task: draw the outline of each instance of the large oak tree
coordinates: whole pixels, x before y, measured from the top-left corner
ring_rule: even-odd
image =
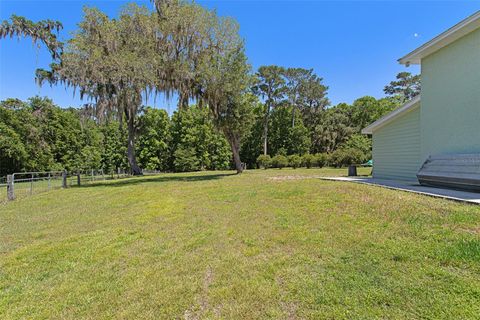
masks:
[[[220,18],[213,12],[192,3],[165,0],[155,2],[156,13],[132,3],[124,8],[117,19],[113,19],[96,9],[86,8],[83,20],[71,39],[65,45],[57,40],[52,31],[61,27],[60,23],[45,21],[34,23],[23,18],[12,17],[12,23],[3,22],[0,36],[5,37],[9,35],[30,36],[35,40],[40,39],[51,50],[53,61],[50,70],[36,70],[39,83],[63,84],[74,88],[82,96],[87,96],[95,101],[94,105],[98,119],[114,112],[121,121],[126,120],[128,131],[128,142],[127,155],[133,174],[141,174],[141,170],[137,164],[135,152],[135,120],[143,101],[152,94],[163,93],[168,97],[175,93],[179,95],[179,107],[185,107],[193,98],[210,108],[218,126],[230,142],[237,171],[241,172],[239,153],[240,133],[239,124],[248,124],[248,117],[239,98],[245,91],[249,68],[244,55],[243,43],[238,35],[238,26],[230,19]],[[240,119],[245,115],[245,121]]]

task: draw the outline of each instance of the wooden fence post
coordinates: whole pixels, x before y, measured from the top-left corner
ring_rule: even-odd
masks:
[[[67,172],[65,169],[62,173],[62,188],[67,188]]]
[[[7,175],[7,196],[8,200],[13,200],[15,199],[14,186],[14,176],[12,175]]]
[[[81,184],[81,175],[79,174],[77,174],[77,185],[80,186]]]

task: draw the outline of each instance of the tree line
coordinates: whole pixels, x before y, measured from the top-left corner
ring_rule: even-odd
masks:
[[[302,70],[316,83],[318,100],[314,102],[312,98],[303,97],[303,93],[298,94],[298,101],[307,101],[313,105],[299,104],[294,107],[289,102],[287,93],[290,89],[287,81],[282,83],[284,95],[278,95],[274,103],[266,101],[258,90],[261,77],[250,90],[257,93],[248,104],[252,114],[248,131],[241,141],[240,156],[249,168],[316,166],[340,166],[367,161],[371,156],[371,142],[369,138],[360,134],[360,130],[386,113],[397,107],[407,99],[404,95],[410,86],[395,80],[385,87],[396,87],[398,91],[384,98],[363,97],[356,100],[350,105],[344,103],[331,107],[328,102],[326,88],[312,70]],[[81,108],[61,108],[47,98],[34,97],[26,101],[11,98],[0,103],[0,176],[19,171],[77,170],[102,169],[108,173],[130,168],[127,157],[128,133],[127,123],[119,121],[114,113],[108,119],[98,119],[93,109],[87,105]],[[233,168],[231,148],[224,135],[219,131],[209,110],[195,105],[187,105],[177,110],[170,116],[165,110],[142,106],[134,124],[135,148],[139,166],[144,169],[174,172],[229,169]],[[398,79],[411,79],[406,82],[419,81],[408,74],[399,74]],[[265,131],[265,118],[268,111],[268,123]],[[265,139],[269,153],[265,154]],[[279,71],[286,71],[278,66],[274,68]],[[268,139],[263,135],[268,131]]]
[[[127,150],[128,135],[126,124],[115,121],[98,121],[82,108],[60,108],[47,98],[34,97],[26,101],[10,99],[0,102],[0,176],[20,171],[45,171],[66,169],[73,172],[94,169],[103,169],[105,173],[117,172],[118,169],[128,169]],[[186,171],[230,169],[232,158],[230,147],[223,135],[216,129],[207,109],[194,106],[175,111],[171,117],[165,110],[143,107],[135,124],[136,150],[139,165],[144,169],[167,171]]]
[[[258,164],[258,155],[273,157],[279,155],[323,154],[333,160],[330,164],[336,166],[351,163],[360,163],[371,158],[371,139],[360,134],[362,129],[420,93],[420,77],[406,72],[399,73],[396,78],[384,87],[385,97],[379,99],[369,96],[358,98],[351,104],[341,103],[332,107],[328,98],[328,87],[323,84],[323,79],[311,69],[297,68],[286,68],[274,65],[260,67],[255,75],[255,85],[251,88],[262,102],[256,106],[252,128],[243,141],[241,152],[242,158],[251,168]],[[334,158],[327,156],[336,151]]]
[[[368,158],[368,139],[359,135],[360,129],[419,92],[419,78],[406,73],[399,74],[397,79],[384,88],[388,97],[380,99],[365,97],[356,100],[352,105],[342,104],[331,107],[323,80],[310,69],[263,66],[253,73],[245,55],[244,44],[238,33],[238,25],[232,19],[222,17],[194,3],[170,0],[154,1],[154,10],[132,4],[125,6],[116,18],[111,18],[97,9],[86,7],[78,28],[66,42],[57,39],[63,25],[59,21],[44,20],[36,22],[15,15],[0,25],[0,38],[15,37],[29,37],[44,44],[51,54],[52,62],[49,69],[39,69],[35,72],[37,83],[68,86],[94,101],[80,110],[60,110],[54,107],[45,108],[55,117],[67,120],[70,133],[51,131],[50,136],[46,133],[53,118],[42,122],[38,115],[43,113],[41,105],[54,104],[47,99],[33,98],[26,102],[2,102],[3,121],[2,136],[10,135],[24,144],[9,145],[7,139],[2,139],[2,166],[24,170],[31,168],[53,168],[60,166],[71,168],[91,167],[94,161],[106,169],[126,165],[113,157],[102,155],[110,147],[125,156],[132,174],[141,174],[143,168],[180,171],[225,168],[224,156],[228,153],[228,164],[241,173],[244,161],[250,167],[256,166],[259,155],[279,155],[332,153],[336,151],[365,150],[361,157]],[[178,96],[178,112],[171,117],[162,112],[144,107],[143,102],[151,95],[163,94],[168,97]],[[175,132],[187,132],[198,125],[208,127],[214,149],[196,145],[201,143],[193,138],[182,138],[182,143],[174,142]],[[26,128],[12,120],[23,111],[32,122],[37,121],[38,135],[27,136]],[[46,151],[34,161],[29,160],[37,151],[27,141],[38,138]],[[78,140],[72,149],[61,147],[64,137],[76,136]],[[191,123],[181,117],[182,113],[193,113]],[[147,129],[149,123],[159,127]],[[230,152],[224,152],[226,144]],[[102,147],[96,147],[99,140]]]

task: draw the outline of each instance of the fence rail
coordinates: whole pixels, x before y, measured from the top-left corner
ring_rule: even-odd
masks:
[[[101,181],[119,179],[131,176],[130,171],[123,169],[119,169],[114,172],[105,172],[101,169],[91,169],[87,170],[78,170],[73,172],[61,171],[33,172],[22,172],[14,173],[5,177],[0,177],[0,203],[3,203],[12,200],[22,198],[35,194],[52,190],[57,189],[90,184]],[[144,170],[143,174],[157,174],[161,172],[152,170]]]

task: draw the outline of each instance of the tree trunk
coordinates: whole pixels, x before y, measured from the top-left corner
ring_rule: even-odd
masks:
[[[179,96],[178,105],[178,110],[187,109],[189,104],[189,100],[188,95],[181,93]]]
[[[263,142],[263,151],[264,155],[267,155],[268,153],[268,128],[269,116],[270,106],[268,101],[266,104],[266,109],[264,119],[264,123]]]
[[[235,168],[237,172],[237,174],[239,174],[243,172],[243,168],[239,153],[240,151],[240,144],[239,139],[232,134],[227,134],[227,138],[231,147]]]
[[[295,126],[295,106],[292,105],[292,128],[296,127]]]
[[[136,160],[135,143],[135,133],[134,120],[134,116],[127,114],[128,120],[127,118],[128,126],[128,139],[127,156],[133,175],[142,175],[142,171],[138,165]]]
[[[268,154],[267,145],[268,126],[268,121],[264,121],[267,122],[264,124],[264,128],[263,145],[263,154],[266,155]]]

